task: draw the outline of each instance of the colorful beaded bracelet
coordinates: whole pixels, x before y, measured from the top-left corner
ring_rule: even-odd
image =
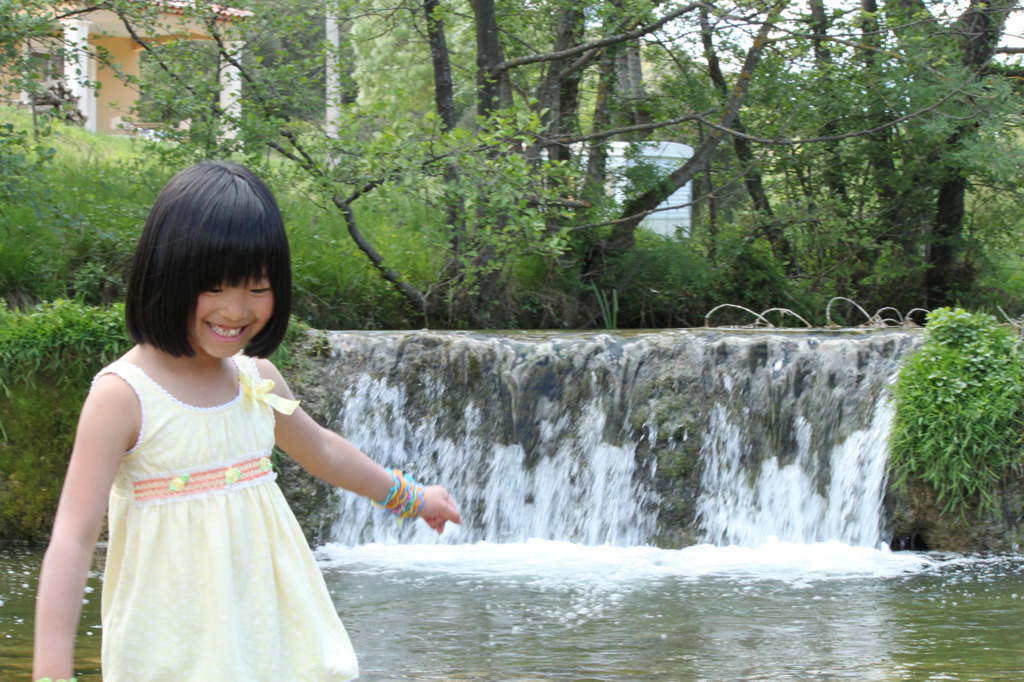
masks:
[[[374,505],[387,511],[396,517],[400,525],[405,519],[414,517],[418,515],[425,501],[424,494],[424,487],[416,482],[412,474],[404,474],[401,470],[387,469],[392,477],[393,484],[384,500],[379,502],[373,501]]]

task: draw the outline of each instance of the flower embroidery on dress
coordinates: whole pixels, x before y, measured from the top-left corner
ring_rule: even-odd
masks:
[[[275,383],[269,379],[257,380],[254,368],[252,373],[241,371],[239,374],[244,393],[252,400],[264,403],[284,415],[291,415],[299,405],[299,401],[287,399],[271,392]]]
[[[187,498],[249,486],[276,479],[276,474],[273,469],[268,455],[264,454],[241,461],[237,460],[184,474],[173,472],[164,475],[132,482],[135,504],[148,504]]]

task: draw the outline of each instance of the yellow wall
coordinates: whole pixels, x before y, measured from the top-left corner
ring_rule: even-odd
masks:
[[[96,59],[94,79],[100,84],[96,99],[96,131],[105,133],[119,132],[115,127],[119,119],[133,119],[132,109],[139,96],[136,88],[123,82],[123,75],[135,76],[139,75],[141,47],[133,38],[129,37],[117,15],[110,11],[100,9],[84,13],[81,17],[91,23],[89,42],[91,48],[100,48],[108,53],[113,66],[105,66]],[[210,40],[202,24],[171,13],[161,14],[155,32],[141,34],[140,39],[160,43],[179,39],[194,40]],[[19,93],[4,93],[4,83],[0,82],[0,99],[9,94],[11,102],[18,100]],[[230,21],[225,21],[224,28],[230,27]]]
[[[90,45],[101,45],[109,52],[111,64],[116,65],[116,69],[98,63],[97,79],[102,85],[97,93],[97,132],[105,133],[118,132],[114,126],[117,118],[134,118],[131,111],[138,97],[138,91],[117,76],[127,75],[138,76],[139,70],[139,50],[135,41],[129,38],[106,37],[96,42],[90,41]]]

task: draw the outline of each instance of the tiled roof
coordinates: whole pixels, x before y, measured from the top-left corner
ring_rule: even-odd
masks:
[[[208,7],[220,18],[225,20],[242,19],[254,16],[253,12],[217,4],[215,3],[202,3],[197,0],[144,0],[153,6],[160,7],[169,13],[184,14],[186,10],[202,8],[204,6]]]

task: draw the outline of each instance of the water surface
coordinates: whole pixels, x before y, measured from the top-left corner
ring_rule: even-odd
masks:
[[[452,680],[509,682],[533,680],[656,681],[739,680],[1024,680],[1024,558],[897,553],[830,542],[804,545],[771,541],[756,549],[702,545],[680,550],[601,546],[534,540],[513,544],[324,546],[316,551],[329,586],[359,654],[364,680]],[[6,548],[0,556],[0,680],[28,679],[31,647],[31,616],[40,552]],[[92,575],[79,636],[78,663],[81,680],[99,680],[99,575]]]

